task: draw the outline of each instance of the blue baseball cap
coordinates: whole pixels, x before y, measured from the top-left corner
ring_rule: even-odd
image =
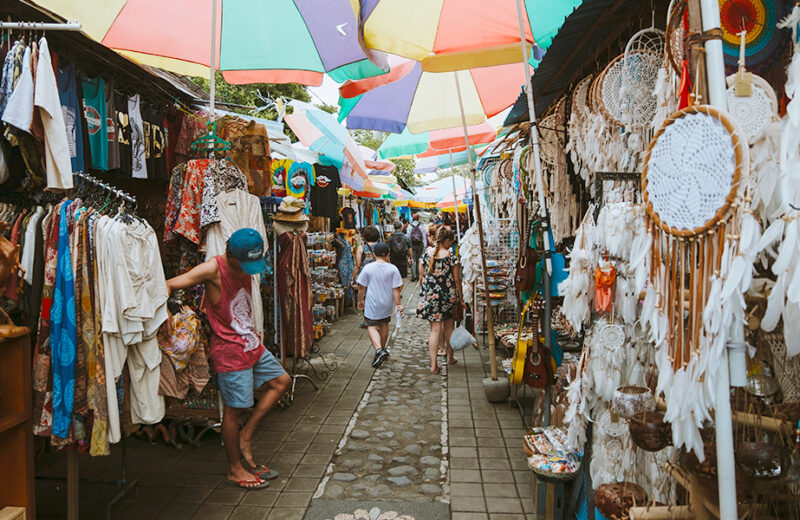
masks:
[[[243,271],[249,275],[254,275],[262,273],[266,270],[267,266],[264,257],[264,241],[260,234],[255,230],[251,228],[242,228],[233,233],[227,242],[229,250],[233,257],[237,259]]]

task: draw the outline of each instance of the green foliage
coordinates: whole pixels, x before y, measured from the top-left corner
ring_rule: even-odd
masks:
[[[370,130],[358,129],[354,129],[349,131],[356,142],[373,150],[377,150],[387,137],[389,133]],[[391,162],[395,164],[396,168],[394,174],[398,179],[402,180],[405,185],[411,187],[418,185],[418,181],[414,173],[416,161],[413,157],[408,159],[392,159]]]
[[[321,110],[330,114],[336,115],[338,113],[339,107],[336,105],[331,105],[324,102],[321,102],[321,104],[315,104],[316,107]]]
[[[230,111],[242,114],[260,117],[266,119],[277,120],[278,114],[274,106],[266,107],[257,113],[253,112],[251,107],[264,107],[264,102],[260,96],[267,97],[273,100],[282,97],[289,99],[295,99],[306,102],[310,102],[311,98],[306,86],[298,84],[259,84],[237,85],[228,84],[224,79],[222,73],[216,71],[216,100],[242,106],[231,106]],[[192,81],[208,93],[210,89],[208,78],[200,77],[190,77]],[[287,113],[291,113],[291,107],[287,107]]]

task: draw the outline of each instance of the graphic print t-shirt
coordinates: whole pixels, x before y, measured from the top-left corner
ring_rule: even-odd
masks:
[[[105,91],[105,84],[102,78],[93,78],[83,77],[82,81],[84,108],[84,117],[86,122],[91,153],[91,166],[95,169],[104,171],[108,169],[108,140],[106,114]]]
[[[311,189],[310,197],[312,214],[315,216],[325,217],[333,220],[338,218],[338,194],[337,190],[341,185],[338,169],[332,166],[323,166],[318,164],[314,166],[316,181],[314,185]]]
[[[69,149],[73,172],[84,172],[84,159],[83,150],[81,106],[78,97],[74,64],[69,64],[65,68],[57,70],[57,80],[59,87],[59,96],[67,133],[67,141]]]
[[[144,130],[140,106],[140,96],[137,94],[128,99],[128,121],[130,126],[132,165],[131,169],[133,178],[142,179],[146,179],[147,175],[145,145]]]
[[[355,210],[349,207],[346,207],[341,210],[340,215],[341,215],[343,228],[348,229],[356,229],[355,216]]]

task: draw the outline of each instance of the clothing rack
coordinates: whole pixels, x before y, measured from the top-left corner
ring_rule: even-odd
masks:
[[[54,23],[32,22],[0,22],[0,29],[16,30],[51,31],[82,31],[82,25],[76,20],[69,20],[65,23]]]
[[[137,202],[135,197],[124,191],[106,183],[95,177],[89,174],[79,172],[72,174],[76,177],[89,183],[99,187],[109,192],[118,198],[122,199],[136,206]]]

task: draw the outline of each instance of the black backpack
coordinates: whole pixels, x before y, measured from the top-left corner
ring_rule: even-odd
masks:
[[[410,235],[410,237],[412,244],[417,245],[422,244],[423,240],[423,235],[421,229],[421,224],[417,224],[415,227],[412,223],[412,229]]]
[[[404,235],[397,233],[392,235],[389,239],[389,243],[391,255],[395,257],[401,257],[407,253],[407,247]]]

